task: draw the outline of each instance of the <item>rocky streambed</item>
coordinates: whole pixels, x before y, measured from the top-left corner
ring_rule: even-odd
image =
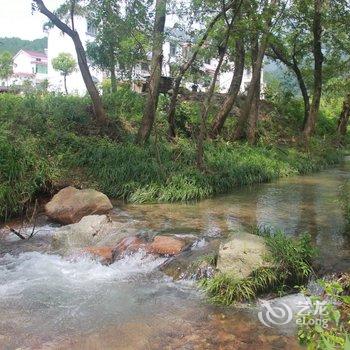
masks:
[[[30,240],[22,240],[3,229],[0,244],[0,348],[9,349],[21,348],[28,349],[160,349],[296,349],[300,347],[294,337],[295,323],[274,325],[269,329],[258,318],[260,304],[245,304],[232,307],[223,307],[210,304],[196,285],[195,279],[212,273],[207,261],[220,250],[228,252],[225,246],[231,241],[233,232],[248,232],[253,225],[265,225],[284,229],[288,235],[297,235],[305,230],[311,233],[314,245],[320,250],[319,266],[324,272],[343,271],[350,268],[350,251],[348,229],[344,214],[337,202],[341,194],[339,186],[349,178],[348,162],[340,167],[310,176],[292,178],[239,190],[234,194],[197,203],[182,204],[128,205],[118,203],[112,210],[103,197],[104,205],[97,205],[87,212],[79,199],[79,206],[84,215],[74,214],[72,208],[54,218],[61,225],[45,219],[35,229],[36,233]],[[302,296],[285,296],[284,303],[295,309]],[[95,203],[93,193],[84,193],[89,202]],[[222,268],[228,265],[223,253],[221,259]],[[26,230],[29,234],[33,231],[29,226]],[[74,198],[75,190],[69,189]],[[70,205],[76,205],[76,197]]]

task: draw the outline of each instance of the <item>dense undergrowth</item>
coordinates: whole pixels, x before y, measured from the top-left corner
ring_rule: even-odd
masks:
[[[222,273],[215,274],[214,277],[204,279],[199,283],[207,294],[211,301],[226,305],[230,305],[236,302],[253,300],[260,295],[266,293],[279,293],[294,290],[295,286],[299,286],[306,282],[309,276],[312,272],[312,261],[316,254],[316,252],[311,243],[310,235],[304,234],[296,239],[287,236],[281,231],[272,232],[266,229],[255,232],[263,236],[270,253],[266,258],[270,263],[271,267],[266,267],[255,270],[246,278],[242,279],[238,279],[231,275]]]
[[[163,97],[155,131],[150,143],[142,147],[133,144],[133,137],[143,111],[143,97],[125,89],[120,89],[116,96],[104,96],[104,102],[109,114],[123,129],[122,141],[101,135],[92,121],[89,100],[85,98],[49,94],[20,96],[4,94],[0,96],[0,219],[18,214],[37,194],[53,189],[58,183],[92,186],[104,192],[111,197],[122,198],[135,203],[185,201],[202,199],[216,194],[229,192],[237,186],[269,181],[280,177],[316,171],[339,161],[340,155],[330,144],[326,136],[328,130],[321,129],[318,136],[311,141],[307,149],[300,148],[294,141],[290,130],[289,142],[279,142],[282,125],[288,126],[293,117],[286,114],[282,117],[274,112],[260,123],[260,141],[253,147],[243,143],[235,143],[227,140],[208,141],[205,146],[206,172],[200,172],[195,165],[196,146],[193,137],[198,125],[198,104],[186,102],[178,109],[180,136],[174,144],[166,141],[166,121],[162,108],[167,101]],[[234,118],[230,119],[224,134],[228,135]]]

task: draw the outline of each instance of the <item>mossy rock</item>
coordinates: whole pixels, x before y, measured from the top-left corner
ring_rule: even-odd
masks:
[[[218,271],[225,274],[233,276],[237,279],[247,278],[254,271],[263,268],[271,267],[271,262],[267,258],[269,255],[269,250],[263,237],[256,235],[245,233],[237,233],[228,241],[220,245],[217,264]]]

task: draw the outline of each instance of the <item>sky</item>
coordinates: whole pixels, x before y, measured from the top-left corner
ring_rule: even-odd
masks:
[[[0,37],[18,37],[24,39],[31,40],[45,36],[45,34],[42,29],[43,24],[47,21],[46,17],[39,13],[32,14],[31,7],[31,0],[0,0]],[[45,5],[51,10],[53,10],[59,6],[62,0],[44,0]]]

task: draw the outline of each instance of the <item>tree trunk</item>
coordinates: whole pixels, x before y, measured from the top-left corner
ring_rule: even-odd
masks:
[[[320,103],[322,92],[322,80],[323,76],[322,67],[323,63],[322,44],[321,40],[322,38],[322,25],[321,21],[322,17],[322,6],[323,0],[314,0],[314,8],[313,31],[313,44],[314,66],[314,83],[313,96],[309,114],[308,115],[303,131],[303,135],[306,141],[308,140],[310,136],[314,133],[319,112]]]
[[[136,142],[141,144],[148,140],[154,123],[159,95],[159,89],[161,77],[163,54],[164,30],[166,14],[166,0],[156,0],[156,12],[153,33],[153,47],[152,52],[151,73],[148,92],[145,109],[139,130],[137,135]]]
[[[306,85],[301,72],[297,63],[293,57],[293,70],[295,73],[303,99],[304,103],[304,113],[303,128],[306,124],[306,123],[310,110],[310,99]]]
[[[243,41],[241,39],[237,39],[236,44],[236,50],[234,64],[234,71],[231,83],[229,88],[228,95],[225,99],[223,104],[221,108],[217,114],[213,122],[210,134],[211,138],[215,138],[220,134],[226,120],[234,104],[238,94],[240,90],[241,85],[244,71],[245,55],[245,50]]]
[[[168,135],[170,139],[176,138],[176,129],[175,116],[177,101],[178,96],[180,87],[183,77],[187,71],[191,66],[196,59],[200,49],[206,41],[210,33],[214,26],[224,15],[230,9],[236,6],[235,12],[236,10],[235,16],[241,7],[242,1],[233,0],[230,3],[223,7],[222,11],[219,13],[212,19],[203,35],[199,41],[191,56],[188,61],[184,63],[181,67],[178,75],[175,80],[171,99],[168,110],[168,117],[167,115],[169,126]]]
[[[255,60],[254,64],[254,68],[252,73],[252,77],[245,102],[240,114],[235,132],[234,133],[234,140],[238,140],[243,139],[247,137],[247,123],[250,116],[251,110],[253,106],[253,101],[257,93],[256,90],[258,88],[258,84],[260,84],[261,72],[263,61],[267,47],[269,39],[269,33],[272,23],[272,12],[266,20],[264,31],[261,40],[260,46],[258,50],[256,62]],[[270,9],[276,5],[277,0],[271,0],[270,4],[266,5],[264,11],[267,14]],[[252,130],[249,131],[252,132]]]
[[[66,95],[68,95],[67,84],[67,76],[68,75],[64,74],[64,87]]]
[[[271,44],[270,46],[275,56],[276,57],[272,57],[272,58],[280,60],[280,61],[293,71],[297,79],[304,103],[304,116],[303,127],[305,126],[310,110],[310,99],[306,85],[301,71],[294,55],[291,59],[288,59],[283,52],[283,50],[281,50],[277,47],[276,46]]]
[[[78,64],[85,84],[87,90],[91,98],[93,106],[94,114],[98,123],[104,124],[108,121],[102,103],[99,93],[93,81],[89,68],[87,61],[85,50],[83,46],[78,33],[60,20],[56,15],[49,11],[42,0],[33,0],[37,6],[40,12],[50,19],[54,24],[57,27],[70,37],[73,41],[75,48],[78,60]]]
[[[346,136],[348,123],[350,115],[350,95],[349,93],[346,97],[346,98],[343,103],[343,107],[341,113],[339,117],[337,129],[337,133],[342,137]]]
[[[250,144],[254,144],[255,143],[257,124],[259,113],[260,94],[261,90],[261,67],[257,73],[258,77],[252,103],[250,114],[248,118],[247,125],[247,139]],[[251,52],[252,60],[252,71],[254,76],[254,70],[258,68],[253,64],[258,60],[259,46],[259,42],[257,36],[252,42],[252,48]]]
[[[220,47],[219,54],[219,60],[212,79],[209,89],[208,93],[204,102],[203,109],[201,115],[200,131],[199,136],[197,142],[197,165],[198,169],[203,170],[204,168],[204,140],[206,137],[207,132],[206,125],[208,115],[211,102],[214,92],[216,84],[225,55],[227,50],[227,46],[231,31],[233,20],[228,27],[226,35],[223,43]]]
[[[115,71],[115,66],[113,63],[110,68],[111,87],[111,92],[114,93],[117,91],[117,81]]]
[[[252,78],[249,87],[247,95],[246,100],[239,116],[237,126],[234,135],[234,139],[238,140],[246,138],[247,134],[246,126],[250,115],[253,104],[253,101],[256,95],[256,91],[260,82],[262,65],[265,52],[267,46],[268,36],[269,35],[265,34],[260,45],[257,57],[257,59],[254,63],[254,67],[252,73]]]

